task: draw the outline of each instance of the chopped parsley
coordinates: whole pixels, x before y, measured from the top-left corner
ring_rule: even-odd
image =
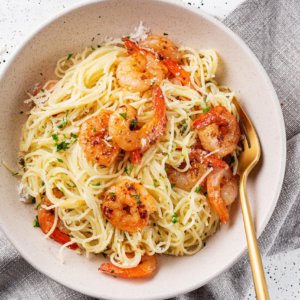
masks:
[[[43,92],[44,94],[45,90],[44,87],[43,89],[42,87],[41,92]]]
[[[197,186],[195,190],[196,193],[200,193],[202,189],[202,187],[201,186]]]
[[[61,163],[65,162],[62,160],[63,159],[57,158],[57,161]]]
[[[173,189],[176,185],[175,184],[171,184],[171,188]]]
[[[25,165],[25,161],[24,158],[20,158],[19,161],[19,165],[21,165],[24,169]]]
[[[236,157],[232,156],[230,158],[230,165],[233,165],[235,162],[235,158]]]
[[[56,144],[56,150],[57,152],[62,151],[67,151],[65,150],[69,149],[70,145],[70,142],[66,141],[63,141],[61,142]]]
[[[136,198],[136,203],[139,204],[141,203],[140,196],[141,195],[136,194],[132,194],[131,196]]]
[[[93,128],[93,132],[96,132],[96,128]]]
[[[120,113],[120,116],[125,120],[127,120],[127,113]]]
[[[109,195],[113,197],[114,195],[115,197],[115,192],[109,192]]]
[[[54,133],[56,134],[52,134],[52,139],[54,140],[56,149],[57,152],[64,151],[70,148],[70,145],[76,142],[78,137],[76,134],[72,133],[70,135],[71,139],[69,140],[64,140],[60,142],[59,139],[58,134]],[[63,134],[63,137],[66,138],[66,136],[67,135]]]
[[[164,36],[168,36],[168,33],[164,32],[163,34]]]
[[[159,186],[159,183],[155,180],[154,182],[153,180],[153,185],[155,188]]]
[[[180,124],[181,128],[180,126],[180,131],[181,135],[183,135],[187,129],[188,128],[188,124],[187,124],[186,120],[183,120]]]
[[[211,108],[207,106],[206,108],[202,109],[202,112],[205,113],[209,112]]]
[[[52,134],[52,139],[56,142],[58,142],[58,135],[56,134]]]
[[[63,117],[62,122],[58,127],[60,129],[64,128],[67,124],[68,122],[68,117],[69,111],[67,111],[65,116]]]
[[[74,54],[70,53],[67,55],[67,60],[70,60],[73,55]]]
[[[33,227],[40,227],[38,220],[38,216],[36,216],[33,222]]]
[[[96,49],[92,46],[91,45],[91,50],[94,51]]]
[[[76,184],[72,183],[73,184],[69,183],[67,183],[65,184],[69,187],[74,188],[76,187]]]
[[[175,211],[172,216],[172,220],[171,218],[172,223],[174,223],[174,224],[178,222],[178,215]]]
[[[112,268],[111,273],[114,273],[116,271],[113,269]]]
[[[72,143],[76,142],[78,137],[76,134],[72,133],[70,135],[73,140]]]
[[[98,182],[94,184],[92,185],[94,186],[100,186],[101,184],[102,183]]]
[[[137,125],[137,123],[138,123],[136,119],[132,119],[130,122],[130,130],[132,130],[136,129]]]
[[[125,167],[124,171],[129,177],[130,175],[131,174],[134,167],[131,163],[128,168],[126,167]]]

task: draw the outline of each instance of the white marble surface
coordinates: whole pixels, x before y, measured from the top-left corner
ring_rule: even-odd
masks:
[[[0,72],[2,71],[10,56],[15,48],[25,36],[33,30],[38,25],[51,16],[74,4],[83,1],[81,0],[0,0]],[[285,300],[296,299],[300,299],[300,249],[264,258],[263,257],[271,299]],[[201,9],[218,18],[222,19],[244,0],[199,0],[195,1],[181,0],[197,9]],[[255,299],[255,292],[254,294],[253,286],[246,299]]]

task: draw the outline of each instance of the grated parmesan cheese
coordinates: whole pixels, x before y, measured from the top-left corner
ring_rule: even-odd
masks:
[[[140,21],[139,26],[135,28],[133,33],[130,34],[130,40],[137,42],[145,40],[148,36],[150,32],[150,29],[144,26],[142,21]]]
[[[18,188],[19,199],[20,201],[25,203],[29,203],[31,202],[30,195],[26,192],[24,187],[22,183],[20,183],[17,188]]]

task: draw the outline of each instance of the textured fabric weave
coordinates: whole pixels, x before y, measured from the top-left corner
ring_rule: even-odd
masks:
[[[279,201],[271,219],[260,239],[261,252],[266,256],[289,250],[300,248],[300,223],[296,220],[300,214],[300,93],[299,85],[300,79],[300,43],[299,39],[300,33],[300,0],[286,0],[247,0],[230,15],[223,22],[241,37],[251,49],[261,62],[269,75],[277,92],[283,111],[286,127],[288,141],[287,146],[287,166],[285,178]],[[24,260],[6,238],[0,230],[0,299],[93,299],[64,287],[35,270]],[[251,284],[251,275],[247,255],[245,255],[232,268],[215,279],[205,286],[188,294],[179,296],[176,298],[189,300],[198,299],[243,299]]]

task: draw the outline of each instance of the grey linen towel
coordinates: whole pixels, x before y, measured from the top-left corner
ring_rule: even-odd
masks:
[[[247,0],[223,21],[228,26],[244,40],[260,60],[270,77],[276,89],[285,119],[287,136],[287,167],[284,182],[279,201],[270,221],[259,240],[262,253],[266,256],[275,254],[282,251],[300,248],[300,224],[297,219],[300,214],[300,97],[299,91],[300,73],[300,61],[299,57],[300,51],[299,39],[300,31],[300,0],[286,0]],[[28,263],[24,261],[0,230],[0,299],[92,299],[62,286],[33,269]],[[251,274],[247,255],[244,255],[233,267],[200,289],[179,297],[181,299],[243,299],[251,285]]]

